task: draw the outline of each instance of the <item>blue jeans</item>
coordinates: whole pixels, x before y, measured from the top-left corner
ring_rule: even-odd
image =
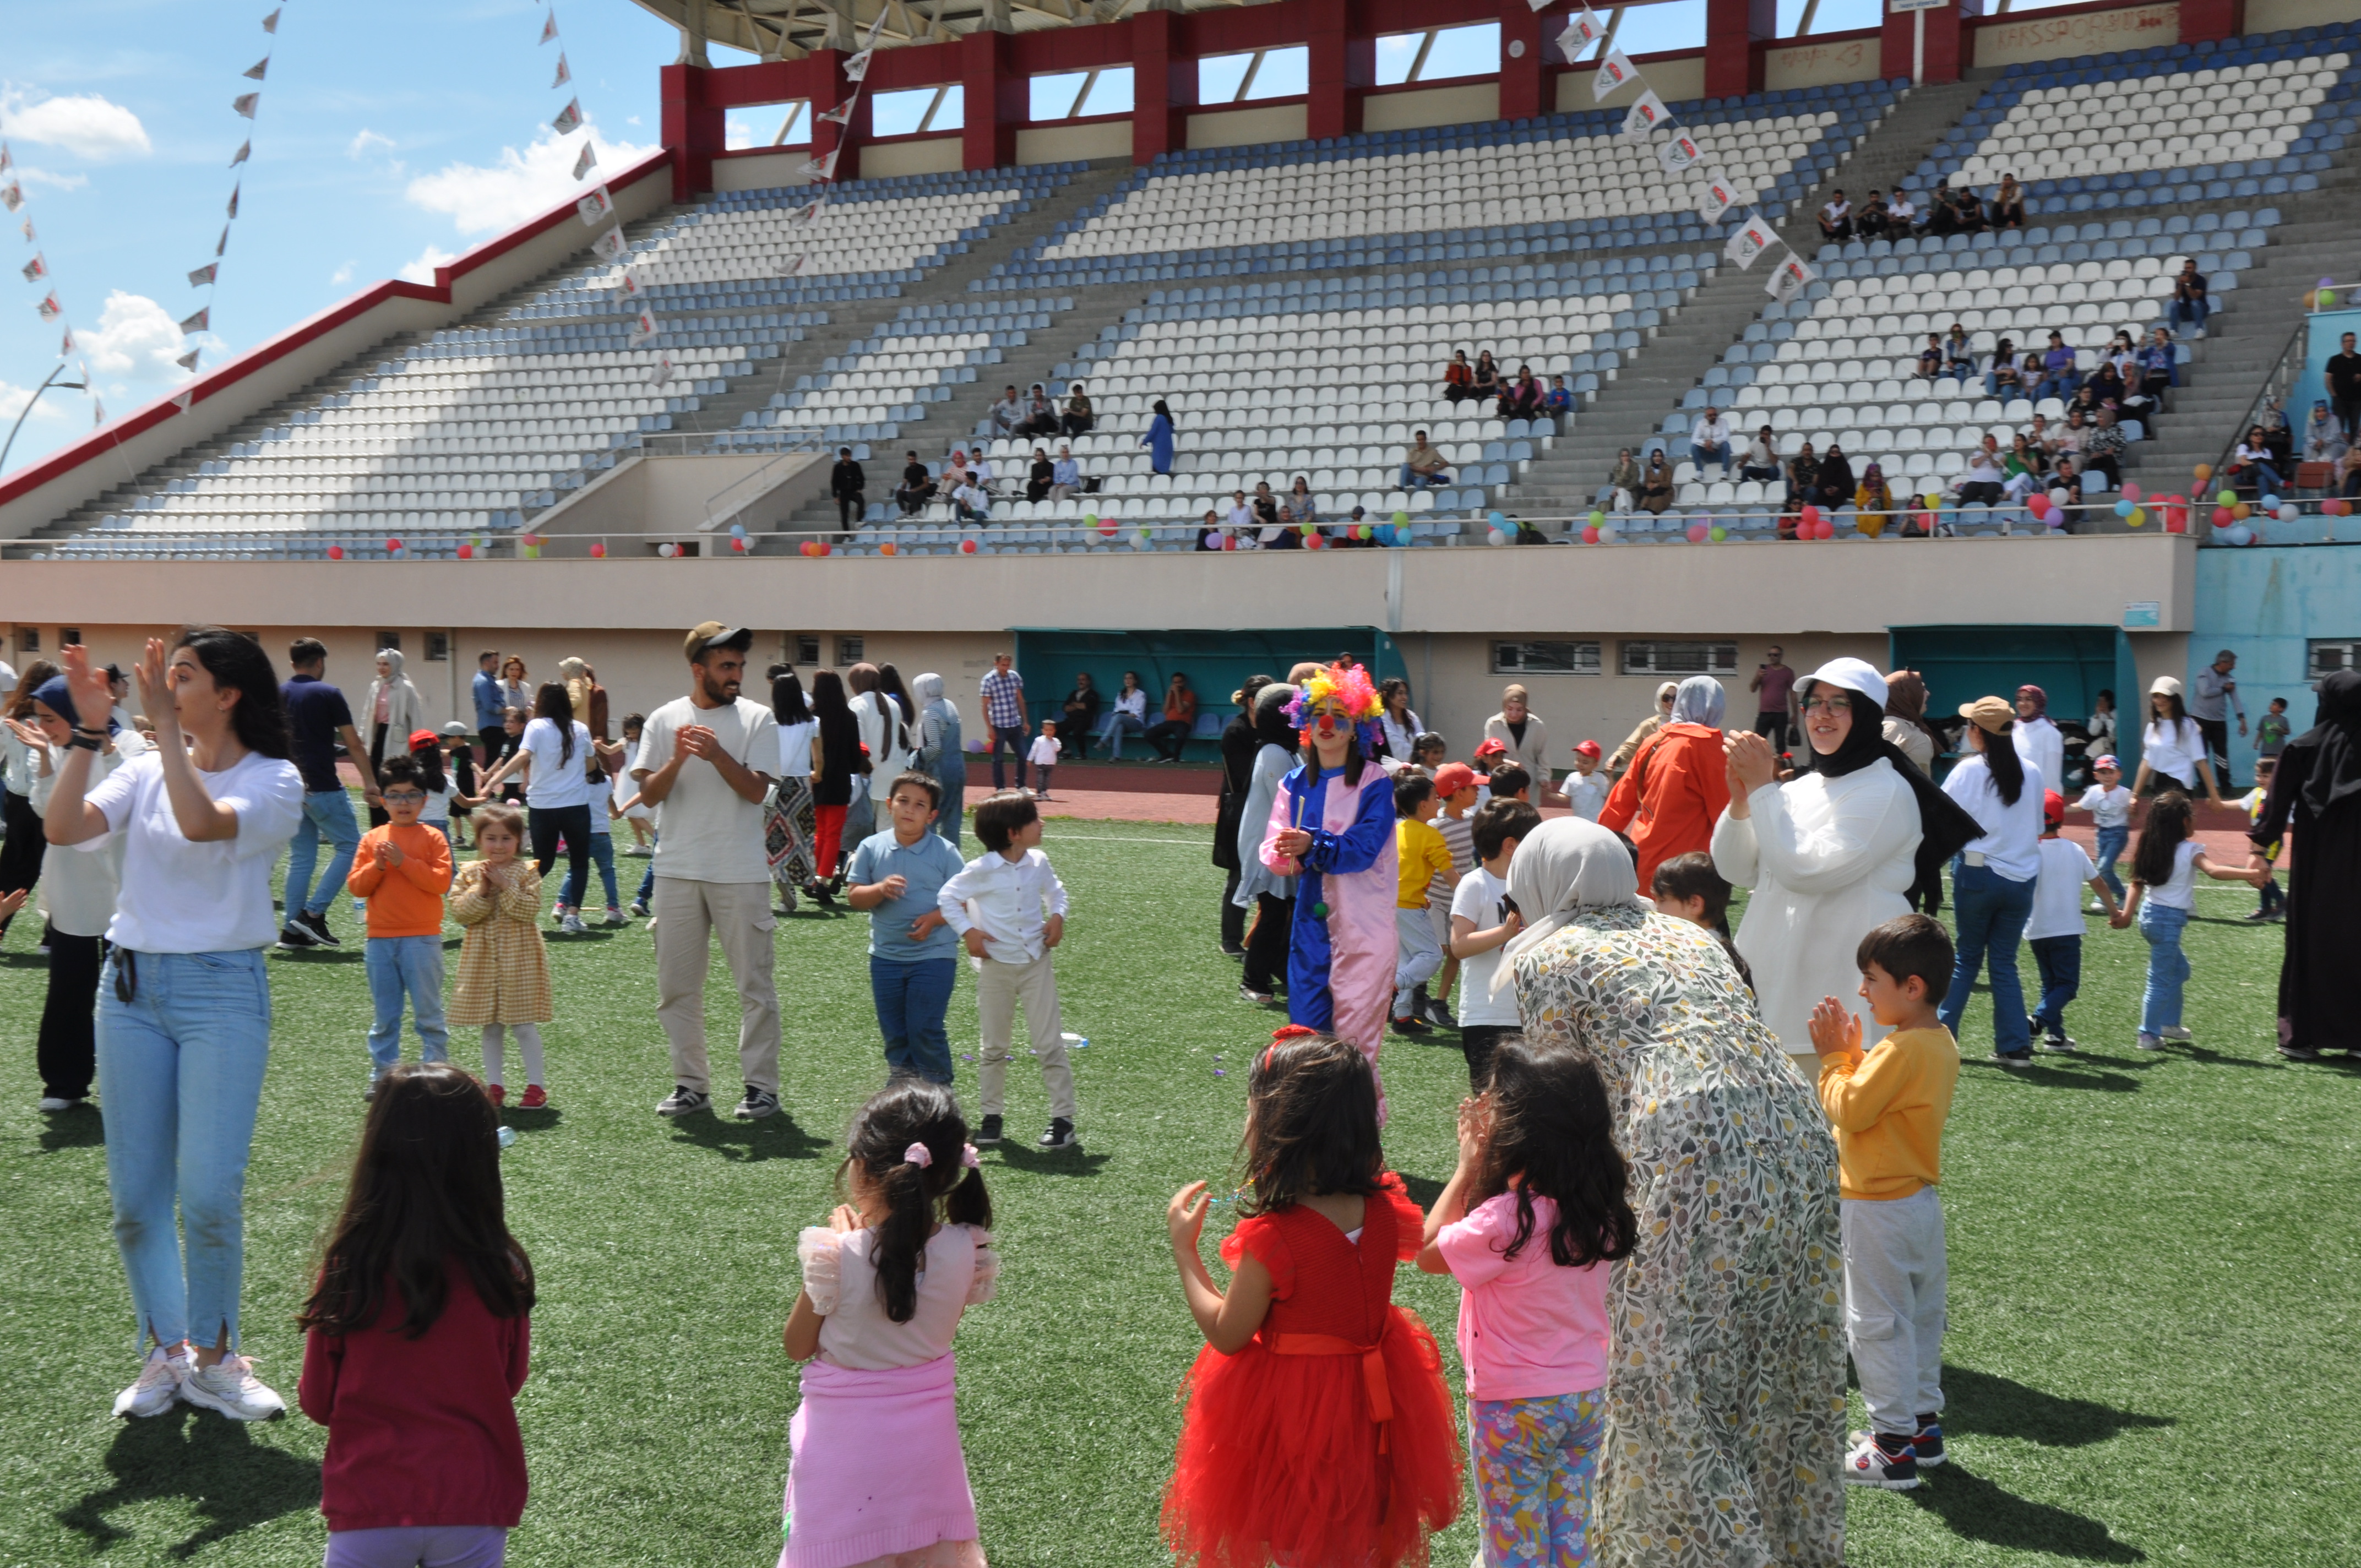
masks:
[[[872,986],[891,1077],[915,1076],[947,1086],[954,1080],[945,1020],[956,981],[957,959],[950,957],[906,962],[871,955],[870,961]]]
[[[1970,866],[1961,859],[1953,861],[1953,892],[1957,949],[1950,987],[1938,1014],[1955,1037],[1975,979],[1989,965],[1996,1051],[2004,1054],[2017,1054],[2030,1049],[2030,1033],[2017,967],[2017,949],[2033,905],[2035,880],[2014,882],[1983,866]]]
[[[994,792],[1005,788],[1002,754],[1004,746],[1016,762],[1016,788],[1024,789],[1027,783],[1027,753],[1028,732],[1024,725],[1005,726],[994,725],[989,728],[990,740],[988,749]],[[857,841],[848,837],[845,843],[851,845]]]
[[[2070,397],[2078,383],[2074,376],[2070,373],[2048,377],[2039,385],[2036,392],[2036,401],[2055,398],[2062,400]]]
[[[2097,874],[2107,885],[2120,905],[2125,894],[2125,888],[2115,869],[2127,846],[2130,831],[2128,825],[2114,827],[2101,827],[2096,829]]]
[[[635,895],[635,901],[644,906],[652,897],[655,880],[653,856],[655,845],[660,842],[660,830],[651,827],[651,858],[642,882]]]
[[[1126,734],[1135,733],[1145,736],[1148,728],[1143,719],[1124,712],[1115,711],[1108,714],[1103,722],[1098,740],[1108,748],[1110,760],[1120,760],[1123,739]]]
[[[291,841],[283,899],[284,914],[291,918],[300,911],[324,916],[350,873],[361,835],[348,794],[341,789],[305,793],[304,811]],[[324,836],[334,846],[324,874],[314,888],[313,878],[319,843]]]
[[[405,995],[409,1001],[423,1061],[447,1061],[447,1032],[443,995],[445,970],[442,938],[439,934],[386,938],[370,936],[366,942],[366,971],[375,1014],[368,1038],[373,1078],[381,1076],[401,1061],[401,1026]]]
[[[1399,488],[1406,490],[1416,488],[1427,488],[1450,484],[1452,480],[1447,470],[1439,470],[1431,474],[1424,474],[1414,471],[1405,461],[1399,467]]]
[[[2064,1036],[2063,1014],[2066,1007],[2078,994],[2081,959],[2081,937],[2071,935],[2030,939],[2041,983],[2041,1000],[2031,1022],[2051,1037]]]
[[[1717,447],[1708,444],[1699,444],[1692,442],[1690,449],[1691,458],[1700,475],[1708,462],[1719,461],[1725,479],[1729,477],[1732,461],[1731,447],[1727,444]]]
[[[2141,933],[2151,947],[2142,1008],[2141,1035],[2159,1036],[2165,1028],[2181,1025],[2183,989],[2191,969],[2180,942],[2191,913],[2148,900],[2142,903],[2136,920]]]
[[[102,978],[95,1034],[114,1231],[140,1328],[167,1346],[186,1339],[236,1343],[243,1256],[243,1188],[269,1052],[271,1001],[260,949],[181,954],[133,953],[117,948]],[[135,981],[128,1002],[117,991],[126,966]]]
[[[2202,329],[2210,312],[2210,302],[2206,298],[2174,302],[2171,310],[2172,318],[2176,324]]]
[[[589,836],[590,854],[601,879],[605,894],[605,906],[610,910],[619,906],[618,888],[612,837],[609,832],[597,830],[598,818],[594,817],[594,829]],[[603,810],[603,806],[594,806],[593,810]]]

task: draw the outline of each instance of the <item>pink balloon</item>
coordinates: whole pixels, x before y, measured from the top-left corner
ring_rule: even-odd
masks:
[[[1598,527],[1586,525],[1581,536],[1584,543],[1594,544],[1599,543],[1599,532]]]
[[[1686,529],[1686,537],[1690,543],[1704,543],[1708,535],[1708,526],[1701,522],[1694,522]]]
[[[2125,481],[2121,488],[2121,495],[2123,499],[2137,502],[2143,494],[2141,487],[2135,481]]]

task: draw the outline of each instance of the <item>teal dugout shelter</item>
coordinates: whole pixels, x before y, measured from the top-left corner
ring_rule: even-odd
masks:
[[[1186,753],[1191,760],[1216,760],[1218,735],[1235,711],[1229,698],[1247,676],[1261,673],[1281,681],[1295,663],[1309,661],[1326,663],[1347,652],[1371,673],[1373,683],[1409,674],[1391,637],[1378,629],[1365,627],[1092,631],[1019,628],[1015,630],[1015,665],[1025,679],[1028,725],[1036,733],[1042,719],[1058,718],[1079,673],[1088,672],[1108,707],[1126,671],[1135,671],[1149,696],[1148,722],[1159,721],[1164,690],[1172,674],[1183,674],[1198,697],[1198,721]],[[1068,762],[1083,760],[1074,737],[1061,735]],[[1126,756],[1150,755],[1136,735],[1126,742]]]
[[[2118,722],[2117,753],[2128,780],[2137,766],[2139,718],[2145,707],[2130,642],[2124,630],[2109,626],[2057,627],[1957,625],[1889,628],[1891,668],[1918,670],[1928,687],[1928,718],[1952,718],[1961,705],[1989,694],[2013,702],[2018,686],[2029,683],[2043,687],[2052,720],[2081,722],[2094,710],[2096,694],[2103,688],[2114,691]],[[1948,758],[1938,758],[1938,775],[1948,770]]]

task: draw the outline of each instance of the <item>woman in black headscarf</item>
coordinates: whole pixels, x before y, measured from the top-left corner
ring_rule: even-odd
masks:
[[[2356,909],[2361,888],[2361,673],[2345,669],[2321,682],[2314,728],[2288,744],[2279,759],[2261,815],[2252,828],[2249,867],[2265,871],[2284,835],[2294,833],[2299,860],[2290,867],[2284,949],[2279,996],[2279,1049],[2290,1059],[2313,1060],[2324,1049],[2361,1056],[2361,969],[2352,962],[2361,916]]]
[[[1823,456],[1817,471],[1816,492],[1809,499],[1827,510],[1832,512],[1840,508],[1853,504],[1857,481],[1849,461],[1839,445],[1832,443]]]
[[[1243,869],[1237,845],[1238,828],[1251,784],[1256,758],[1260,745],[1253,718],[1256,696],[1272,681],[1265,674],[1249,675],[1233,699],[1238,710],[1224,729],[1219,740],[1223,775],[1212,856],[1213,866],[1227,872],[1222,899],[1221,944],[1224,956],[1244,959],[1246,909],[1235,901]]]

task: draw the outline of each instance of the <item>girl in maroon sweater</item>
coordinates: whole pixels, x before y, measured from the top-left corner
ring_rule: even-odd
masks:
[[[512,1401],[527,1376],[530,1312],[536,1298],[531,1260],[505,1225],[496,1113],[478,1082],[456,1068],[441,1062],[400,1065],[379,1081],[366,1122],[345,1206],[328,1242],[316,1287],[298,1321],[309,1331],[299,1393],[302,1412],[330,1431],[322,1480],[330,1536],[325,1568],[498,1568],[527,1496],[525,1464]]]

